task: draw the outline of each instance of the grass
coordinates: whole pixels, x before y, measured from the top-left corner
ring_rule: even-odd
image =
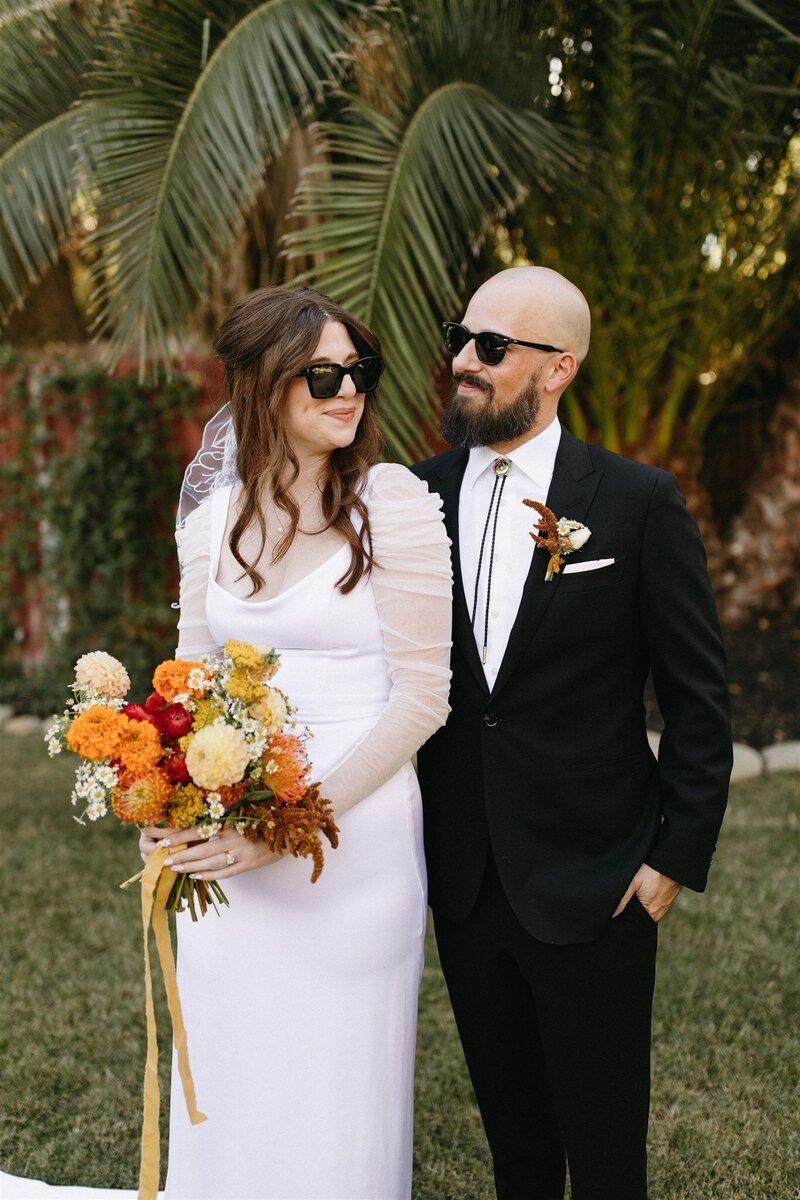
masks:
[[[6,1171],[63,1184],[132,1188],[136,1182],[144,1030],[137,904],[114,886],[136,869],[134,838],[110,824],[83,830],[69,819],[68,792],[72,763],[48,759],[38,739],[0,736],[0,856],[5,880],[3,934],[4,993],[0,1010],[0,1053],[4,1067],[0,1089],[0,1166]],[[798,985],[797,862],[799,776],[783,775],[734,786],[708,894],[683,893],[662,929],[654,1030],[653,1099],[650,1146],[651,1192],[655,1200],[789,1200],[800,1196],[800,1143],[796,1122]],[[493,1195],[489,1160],[431,939],[420,1008],[414,1200],[489,1200]],[[167,1062],[161,1061],[165,1093]]]

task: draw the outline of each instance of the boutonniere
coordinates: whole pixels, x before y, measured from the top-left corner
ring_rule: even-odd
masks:
[[[533,531],[530,535],[537,545],[549,550],[550,557],[545,578],[548,583],[560,570],[566,555],[582,548],[591,535],[591,530],[580,522],[564,518],[557,519],[552,511],[541,503],[525,498],[522,503],[538,511],[542,518],[535,527],[543,536],[539,536]]]

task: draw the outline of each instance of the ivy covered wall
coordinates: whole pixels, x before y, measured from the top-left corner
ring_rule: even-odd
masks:
[[[176,614],[170,605],[178,594],[173,521],[183,468],[199,438],[199,426],[218,396],[209,397],[201,377],[179,377],[157,386],[140,386],[134,374],[122,371],[110,376],[91,363],[38,354],[34,359],[0,347],[0,699],[44,716],[61,705],[76,657],[89,649],[102,648],[124,660],[136,689],[145,691],[153,664],[174,651]]]

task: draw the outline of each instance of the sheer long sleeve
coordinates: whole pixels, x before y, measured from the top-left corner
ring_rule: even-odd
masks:
[[[194,660],[217,649],[208,629],[205,609],[210,565],[211,518],[211,501],[207,498],[187,517],[182,527],[175,532],[181,571],[177,658]]]
[[[450,657],[452,609],[452,575],[448,540],[444,528],[439,498],[405,468],[395,464],[383,466],[373,481],[367,501],[376,563],[371,577],[391,680],[390,699],[374,726],[343,762],[322,780],[322,792],[333,802],[336,811],[341,814],[389,779],[445,721],[449,711]]]

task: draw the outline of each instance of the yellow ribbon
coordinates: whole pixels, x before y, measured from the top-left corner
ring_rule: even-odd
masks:
[[[138,1200],[157,1200],[160,1169],[160,1141],[159,1122],[160,1094],[158,1078],[158,1046],[149,949],[149,929],[152,922],[174,1034],[174,1041],[187,1109],[192,1125],[208,1119],[197,1109],[194,1086],[189,1063],[186,1032],[183,1020],[165,904],[175,880],[173,872],[163,868],[165,858],[176,850],[186,847],[160,847],[151,854],[141,875],[141,898],[144,956],[147,1038],[139,1185]]]

